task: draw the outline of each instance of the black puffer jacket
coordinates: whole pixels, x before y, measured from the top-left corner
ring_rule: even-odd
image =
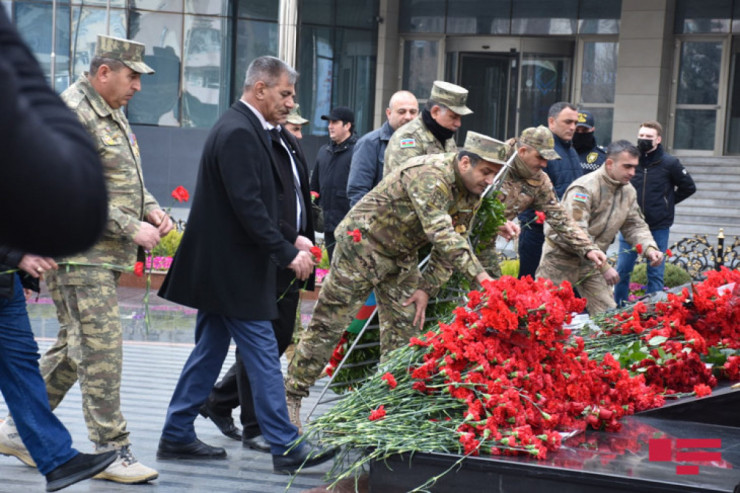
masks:
[[[318,203],[323,210],[324,226],[324,231],[332,232],[350,209],[349,201],[347,195],[347,184],[353,150],[357,141],[357,136],[353,133],[349,138],[340,144],[331,143],[321,147],[318,153],[310,184],[311,190],[319,193]]]
[[[653,230],[669,228],[674,222],[675,205],[692,195],[696,190],[695,184],[690,175],[677,158],[665,152],[660,143],[656,150],[647,154],[641,154],[635,175],[631,181],[637,192],[638,203],[645,217],[648,226]]]
[[[0,244],[0,272],[4,272],[13,269],[17,269],[20,262],[24,255],[24,253],[6,246]],[[0,298],[9,298],[13,296],[14,292],[14,280],[15,273],[0,274]],[[39,288],[38,280],[30,276],[23,272],[20,272],[24,287],[31,289],[38,292]]]

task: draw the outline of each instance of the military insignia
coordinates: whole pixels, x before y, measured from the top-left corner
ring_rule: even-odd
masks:
[[[578,115],[578,119],[577,123],[585,123],[587,118],[586,114],[584,113],[579,112]]]
[[[598,153],[596,152],[592,152],[588,154],[586,158],[587,163],[592,164],[598,159]]]
[[[573,197],[574,202],[575,201],[586,202],[588,198],[588,195],[584,193],[575,193]]]
[[[463,224],[459,224],[455,226],[455,232],[459,234],[461,234],[465,233],[467,229],[465,225]]]
[[[411,138],[407,138],[409,139],[401,139],[400,142],[400,148],[412,148],[416,147],[415,139]]]
[[[105,145],[107,145],[111,146],[116,144],[116,141],[108,134],[103,134],[102,136],[102,140]]]

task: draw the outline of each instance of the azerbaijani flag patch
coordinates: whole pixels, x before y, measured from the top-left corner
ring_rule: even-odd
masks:
[[[416,147],[415,139],[411,138],[407,138],[409,139],[401,139],[400,142],[400,148],[412,148]]]
[[[588,195],[583,193],[575,193],[573,197],[574,202],[575,201],[586,202],[588,198]]]

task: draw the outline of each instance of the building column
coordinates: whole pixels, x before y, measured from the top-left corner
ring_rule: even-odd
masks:
[[[656,120],[665,126],[669,115],[672,80],[675,1],[669,0],[623,0],[620,27],[613,133],[612,140],[625,139],[635,143],[639,124],[647,120]]]
[[[400,89],[399,45],[400,41],[398,28],[399,18],[399,2],[392,0],[380,0],[379,5],[378,39],[377,52],[374,113],[373,124],[374,129],[380,127],[386,120],[385,111],[389,100],[393,93]]]
[[[279,8],[278,29],[278,57],[287,63],[291,67],[296,68],[296,56],[297,34],[298,27],[297,23],[298,15],[298,0],[280,0]]]

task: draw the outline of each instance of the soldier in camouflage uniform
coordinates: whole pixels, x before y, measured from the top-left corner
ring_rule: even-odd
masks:
[[[454,133],[461,127],[461,117],[473,113],[466,105],[468,91],[462,87],[443,81],[435,81],[432,88],[430,97],[420,115],[394,132],[388,143],[384,156],[385,162],[383,172],[384,177],[404,164],[410,158],[429,154],[446,153],[453,153],[458,150],[453,137]]]
[[[558,233],[572,251],[577,252],[579,256],[587,258],[599,267],[605,262],[606,256],[581,228],[575,224],[560,203],[548,175],[543,171],[547,166],[549,160],[557,160],[561,158],[554,149],[554,139],[550,130],[544,126],[526,128],[521,134],[514,148],[517,154],[504,180],[498,198],[505,206],[505,218],[510,221],[527,209],[531,208],[545,213],[546,222]],[[487,248],[479,256],[480,261],[492,276],[497,277],[501,275],[496,253],[493,248]]]
[[[621,140],[611,144],[607,150],[607,159],[601,168],[574,181],[565,192],[562,202],[566,210],[579,226],[586,231],[603,252],[613,243],[617,232],[621,232],[630,245],[641,245],[646,259],[653,265],[661,264],[663,256],[654,240],[637,204],[636,192],[630,181],[638,164],[639,152],[629,141]],[[620,280],[617,271],[606,262],[599,270],[584,260],[563,241],[563,237],[548,223],[545,227],[546,240],[536,276],[548,278],[557,284],[565,280],[577,285],[578,292],[588,300],[587,309],[590,314],[594,315],[615,307],[612,286]]]
[[[338,339],[369,295],[374,289],[379,309],[381,354],[404,344],[423,326],[424,313],[429,297],[434,295],[456,269],[479,282],[490,279],[469,247],[467,229],[480,203],[480,195],[503,164],[499,157],[504,144],[486,136],[469,132],[463,149],[457,154],[451,153],[422,156],[409,160],[406,165],[390,173],[372,190],[359,201],[336,228],[337,243],[330,271],[324,282],[310,325],[303,334],[290,364],[286,381],[289,413],[294,424],[300,427],[300,402],[323,369]],[[418,250],[431,242],[432,247],[431,260],[423,275],[418,268]]]
[[[129,433],[120,408],[120,390],[122,366],[122,331],[116,293],[119,272],[104,264],[130,267],[137,261],[137,250],[152,250],[173,227],[171,220],[145,188],[138,145],[122,108],[141,87],[140,74],[154,71],[143,62],[144,44],[100,35],[89,73],[84,74],[61,95],[64,100],[76,114],[93,139],[103,164],[109,200],[108,224],[101,238],[89,251],[56,261],[81,264],[48,272],[46,281],[57,310],[60,326],[57,340],[39,362],[46,385],[51,408],[56,408],[74,383],[79,380],[82,395],[83,411],[89,436],[98,451],[119,450],[119,458],[96,478],[125,483],[139,483],[156,479],[159,473],[137,461],[130,449]]]

